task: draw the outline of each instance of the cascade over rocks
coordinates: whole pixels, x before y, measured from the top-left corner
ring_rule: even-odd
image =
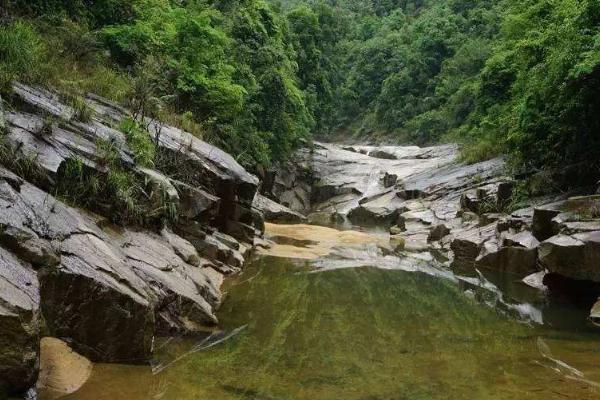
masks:
[[[149,140],[157,140],[157,161],[152,168],[139,165],[124,133],[114,128],[131,115],[127,110],[97,96],[90,95],[85,99],[93,114],[89,121],[81,121],[73,108],[63,103],[59,95],[46,90],[15,83],[11,109],[6,114],[6,132],[2,143],[19,159],[31,161],[33,174],[20,176],[0,166],[0,341],[5,352],[0,353],[0,397],[5,393],[22,393],[35,384],[38,371],[40,325],[43,317],[48,333],[65,341],[77,352],[95,362],[144,363],[151,359],[155,335],[207,332],[218,323],[215,313],[221,301],[220,287],[224,275],[239,271],[264,228],[263,214],[253,206],[259,180],[244,170],[230,155],[186,132],[147,120]],[[148,210],[160,209],[148,219],[154,225],[117,226],[110,222],[116,211],[104,198],[94,202],[90,211],[68,205],[51,195],[60,184],[65,167],[71,159],[80,162],[85,172],[103,179],[113,166],[100,158],[102,143],[109,143],[116,155],[119,167],[135,176],[148,198],[140,200]],[[10,168],[12,160],[2,160]]]

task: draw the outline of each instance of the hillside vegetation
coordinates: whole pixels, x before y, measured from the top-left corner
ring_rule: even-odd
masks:
[[[5,93],[12,79],[49,84],[75,99],[86,91],[96,92],[132,107],[138,114],[168,120],[232,153],[245,167],[260,168],[282,159],[311,136],[383,137],[403,143],[428,144],[446,140],[462,143],[464,160],[471,162],[506,153],[516,169],[533,170],[583,162],[592,171],[600,166],[600,2],[593,0],[325,0],[265,1],[83,0],[68,2],[53,0],[12,0],[4,8],[0,30],[0,81]]]

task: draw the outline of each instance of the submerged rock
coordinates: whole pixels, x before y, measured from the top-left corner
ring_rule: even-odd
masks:
[[[40,374],[35,388],[42,394],[45,399],[57,399],[75,392],[81,388],[89,378],[92,372],[93,365],[89,360],[73,351],[65,342],[59,339],[50,337],[46,337],[41,340],[40,351]]]

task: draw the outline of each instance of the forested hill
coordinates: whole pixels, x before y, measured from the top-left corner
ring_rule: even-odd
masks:
[[[591,0],[293,0],[265,2],[258,0],[185,1],[165,0],[82,0],[67,2],[56,0],[4,0],[0,32],[0,84],[6,88],[11,79],[45,83],[73,96],[88,90],[118,100],[146,115],[165,119],[224,147],[248,167],[266,166],[283,158],[312,135],[385,136],[398,142],[423,144],[449,140],[462,143],[465,161],[474,161],[506,153],[516,168],[528,170],[582,162],[595,169],[600,159],[600,1]]]

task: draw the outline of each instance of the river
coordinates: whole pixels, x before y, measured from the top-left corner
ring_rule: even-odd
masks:
[[[586,321],[587,308],[576,306],[567,300],[547,297],[544,292],[526,285],[509,273],[478,272],[464,275],[443,266],[428,252],[397,253],[384,244],[390,240],[387,231],[343,231],[307,225],[285,226],[268,224],[266,235],[276,242],[271,248],[259,251],[242,273],[225,281],[223,288],[226,296],[218,314],[220,329],[206,338],[169,338],[156,343],[156,356],[151,366],[94,365],[90,378],[80,390],[64,398],[70,400],[195,400],[204,399],[395,400],[480,399],[499,400],[600,399],[600,338],[597,329]],[[372,170],[353,167],[365,195],[373,195]],[[345,192],[343,206],[359,203],[357,199],[348,199]],[[431,168],[440,166],[438,160],[424,158]],[[419,175],[425,172],[414,163],[406,161]],[[442,148],[440,157],[448,158],[448,148]],[[336,179],[350,179],[342,171]],[[455,183],[459,179],[453,171],[450,179]],[[423,179],[438,181],[427,174]],[[42,393],[41,400],[53,397]]]
[[[296,399],[600,399],[600,339],[595,330],[569,317],[581,311],[566,304],[547,305],[543,312],[554,319],[541,324],[484,303],[459,281],[423,272],[372,267],[335,268],[335,255],[315,270],[315,261],[260,255],[242,273],[226,282],[226,298],[219,314],[223,331],[205,340],[174,338],[158,343],[159,351],[152,367],[95,364],[90,380],[78,392],[65,398],[71,400]],[[517,289],[524,297],[531,296],[526,286]],[[364,264],[377,264],[377,258]],[[362,250],[366,260],[368,246]],[[554,327],[552,321],[562,321]]]

